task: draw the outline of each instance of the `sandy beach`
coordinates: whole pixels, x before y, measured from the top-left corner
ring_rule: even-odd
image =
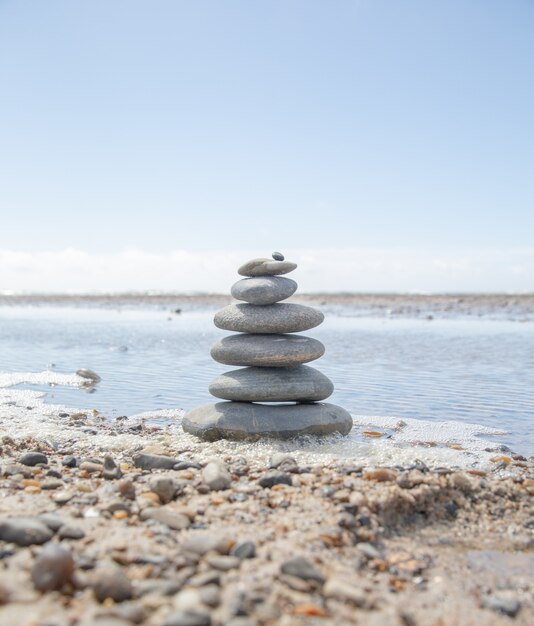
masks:
[[[52,406],[48,417],[65,422],[64,432],[54,438],[36,425],[34,435],[3,434],[0,451],[0,623],[4,626],[126,626],[133,623],[154,626],[286,626],[316,624],[450,625],[531,624],[534,616],[534,459],[508,453],[490,453],[483,469],[428,466],[424,461],[425,446],[412,451],[412,461],[379,466],[375,463],[354,464],[332,460],[308,463],[305,452],[267,454],[219,442],[204,444],[182,434],[179,426],[164,428],[121,420],[111,424],[87,413],[58,413]]]

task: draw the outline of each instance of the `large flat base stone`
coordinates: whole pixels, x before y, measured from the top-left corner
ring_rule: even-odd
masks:
[[[182,424],[184,430],[207,441],[222,439],[243,440],[256,440],[262,438],[288,439],[302,435],[324,436],[336,433],[347,435],[351,430],[353,423],[350,413],[341,407],[328,403],[290,404],[271,405],[241,402],[220,402],[195,408],[184,416]]]

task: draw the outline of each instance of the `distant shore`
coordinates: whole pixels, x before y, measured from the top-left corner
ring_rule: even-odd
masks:
[[[469,316],[522,321],[534,321],[534,294],[382,294],[360,293],[308,293],[294,295],[287,302],[302,303],[324,307],[343,308],[355,316],[421,318],[437,317],[444,318]],[[167,307],[174,311],[186,312],[194,310],[218,308],[236,301],[229,295],[209,293],[201,294],[189,294],[171,293],[163,294],[141,293],[113,294],[0,294],[0,306],[33,306],[122,307],[136,306]]]

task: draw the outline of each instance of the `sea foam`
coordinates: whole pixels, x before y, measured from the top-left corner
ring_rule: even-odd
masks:
[[[144,445],[163,442],[176,449],[188,449],[198,458],[208,458],[214,455],[238,454],[254,459],[254,463],[266,463],[269,456],[276,452],[289,452],[301,463],[326,463],[346,462],[369,465],[408,465],[416,460],[421,460],[430,466],[471,467],[489,466],[491,459],[500,448],[499,441],[486,438],[505,434],[504,431],[476,424],[452,421],[433,421],[385,416],[365,416],[353,415],[354,427],[348,437],[334,436],[318,440],[311,437],[303,437],[290,441],[234,442],[230,441],[202,442],[184,432],[181,428],[182,409],[170,409],[147,411],[127,418],[126,425],[142,424],[159,426],[161,430],[139,435],[123,431],[114,432],[111,421],[101,418],[89,408],[83,409],[45,403],[46,392],[17,388],[21,384],[82,386],[88,382],[78,375],[45,371],[40,373],[28,372],[0,372],[0,426],[3,432],[17,439],[30,437],[57,448],[69,442],[83,438],[93,446],[116,450],[138,449]],[[75,424],[64,417],[64,413],[84,413],[87,419]]]

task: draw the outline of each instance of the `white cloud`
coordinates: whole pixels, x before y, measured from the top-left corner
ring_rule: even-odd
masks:
[[[534,292],[534,248],[463,250],[431,250],[359,248],[341,249],[297,249],[287,252],[288,257],[300,265],[294,276],[299,283],[301,291],[412,292]],[[237,277],[237,267],[246,260],[263,253],[257,250],[152,252],[138,249],[130,249],[104,254],[88,252],[72,248],[58,251],[32,252],[0,250],[0,292],[78,292],[172,291],[177,292],[203,291],[227,292]]]

